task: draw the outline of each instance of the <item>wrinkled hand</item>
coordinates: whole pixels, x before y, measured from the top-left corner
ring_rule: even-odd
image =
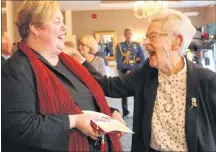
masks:
[[[75,128],[79,129],[81,132],[87,136],[90,136],[92,139],[97,140],[97,133],[95,132],[94,131],[92,127],[91,126],[90,121],[94,119],[98,119],[100,118],[101,120],[101,117],[100,117],[95,114],[79,114],[76,121]]]
[[[121,122],[122,124],[126,125],[125,121],[124,120],[119,112],[115,110],[112,114],[112,118],[113,118]],[[123,136],[124,134],[124,132],[120,132],[120,136]]]
[[[75,58],[78,62],[83,63],[85,60],[86,59],[82,56],[84,55],[80,55],[82,54],[77,50],[71,50],[70,54],[68,54]]]

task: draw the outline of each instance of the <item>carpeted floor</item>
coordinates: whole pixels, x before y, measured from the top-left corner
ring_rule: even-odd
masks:
[[[123,149],[124,152],[128,152],[131,151],[131,146],[132,134],[128,133],[124,133],[126,134],[122,137],[121,138],[122,145]],[[132,130],[133,117],[128,117],[130,118],[125,119],[125,121],[127,125],[127,127],[128,127]]]

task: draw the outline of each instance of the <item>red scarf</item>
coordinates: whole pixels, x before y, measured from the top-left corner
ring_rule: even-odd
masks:
[[[37,57],[33,51],[27,45],[23,39],[20,43],[19,47],[21,50],[27,57],[29,59],[36,77],[37,85],[37,91],[39,98],[40,112],[42,115],[51,114],[81,114],[82,110],[77,106],[69,93],[64,87],[51,70],[44,65]],[[111,116],[111,112],[109,108],[102,89],[98,83],[86,69],[72,57],[69,56],[64,53],[60,53],[59,56],[60,59],[68,69],[74,73],[89,89],[93,95],[99,108],[101,112]],[[89,144],[86,136],[81,133],[79,130],[74,130],[70,132],[68,147],[69,152],[76,151],[76,152],[80,151],[89,151]],[[113,135],[109,135],[112,143],[112,151],[121,151],[121,146],[119,138],[116,134],[111,134]]]

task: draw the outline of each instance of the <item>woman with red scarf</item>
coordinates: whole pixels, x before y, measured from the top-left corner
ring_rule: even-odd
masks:
[[[122,120],[119,113],[116,111],[111,112],[100,86],[81,64],[73,58],[61,52],[64,48],[64,37],[66,30],[65,26],[63,22],[63,17],[58,4],[56,1],[25,1],[18,11],[16,22],[20,36],[22,40],[19,44],[19,49],[8,61],[2,68],[2,151],[7,152],[11,152],[18,151],[22,152],[57,151],[55,152],[76,151],[96,151],[100,150],[95,144],[97,140],[97,135],[93,130],[90,124],[90,119],[97,116],[84,114],[83,115],[82,110],[88,110],[101,112]],[[121,148],[118,134],[113,134],[105,136],[107,148],[103,150],[111,151],[121,151]]]

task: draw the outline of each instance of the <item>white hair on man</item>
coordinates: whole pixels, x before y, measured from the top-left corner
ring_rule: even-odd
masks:
[[[150,23],[155,22],[162,22],[163,24],[163,26],[161,30],[162,32],[178,34],[182,36],[183,40],[183,41],[180,52],[182,56],[183,55],[184,55],[186,50],[191,42],[196,32],[196,30],[194,26],[192,24],[189,18],[181,12],[175,10],[169,9],[164,9],[166,10],[161,10],[157,12],[156,12],[150,16],[149,16],[148,20],[149,18]]]
[[[90,52],[88,53],[95,55],[99,50],[99,48],[98,43],[92,35],[87,35],[82,37],[78,40],[83,43],[88,47],[90,48]]]

